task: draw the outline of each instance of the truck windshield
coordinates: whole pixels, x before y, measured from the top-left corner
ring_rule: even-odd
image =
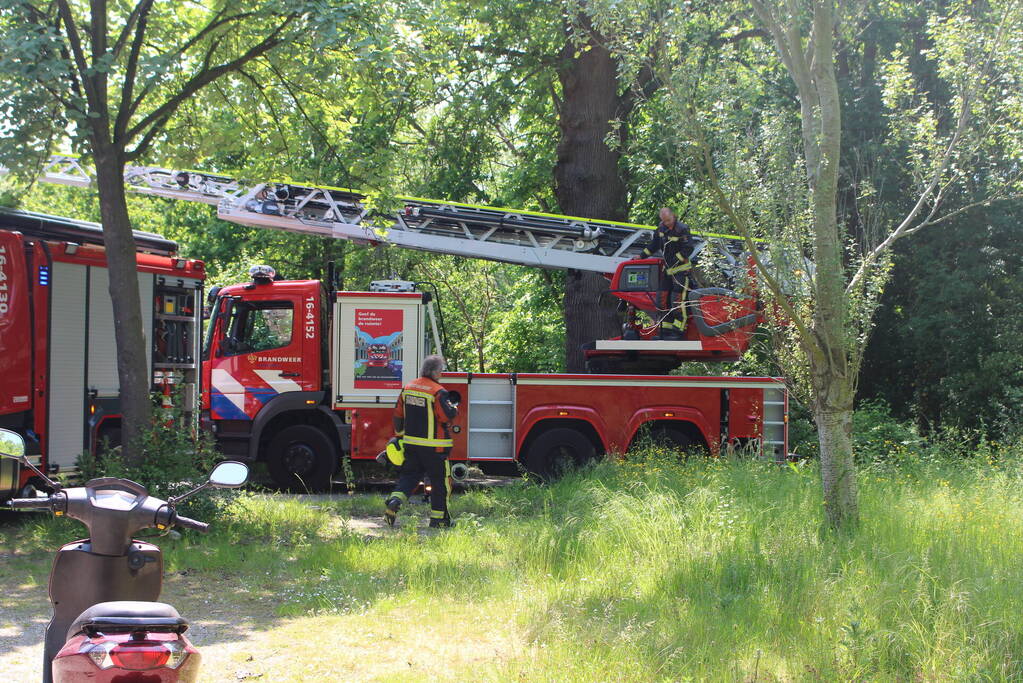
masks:
[[[229,343],[224,345],[226,353],[230,355],[281,348],[290,345],[292,337],[294,312],[291,301],[270,301],[268,302],[248,302],[237,304],[234,308],[228,325]]]

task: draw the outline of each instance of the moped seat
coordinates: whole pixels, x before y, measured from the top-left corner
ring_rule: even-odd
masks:
[[[127,632],[140,630],[181,633],[188,629],[188,622],[182,618],[174,607],[165,603],[137,601],[112,601],[95,604],[81,613],[68,630],[67,640],[82,632],[90,635],[101,632],[106,633]]]

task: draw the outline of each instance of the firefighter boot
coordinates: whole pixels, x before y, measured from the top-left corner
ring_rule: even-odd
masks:
[[[450,528],[454,526],[454,523],[447,512],[444,512],[442,517],[434,517],[435,512],[431,510],[431,518],[429,522],[429,528]]]
[[[402,502],[401,498],[397,495],[393,494],[385,501],[385,509],[384,514],[385,520],[389,526],[393,527],[397,518],[397,514],[400,509]]]

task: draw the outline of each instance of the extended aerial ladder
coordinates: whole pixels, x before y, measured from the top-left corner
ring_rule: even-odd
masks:
[[[128,189],[137,193],[216,205],[218,218],[246,226],[266,227],[348,240],[364,245],[388,244],[417,250],[555,269],[567,268],[609,274],[613,293],[629,305],[631,331],[621,339],[597,341],[586,353],[594,369],[604,371],[662,371],[675,367],[683,360],[732,360],[744,353],[759,317],[753,300],[723,289],[691,290],[688,303],[693,321],[683,340],[655,340],[656,329],[639,324],[632,312],[638,308],[655,319],[671,306],[657,300],[658,278],[665,277],[656,260],[630,266],[623,277],[623,265],[640,257],[653,235],[653,226],[400,196],[401,209],[385,216],[369,211],[365,194],[350,189],[285,181],[252,183],[221,174],[130,165],[123,176]],[[736,236],[694,231],[693,262],[712,255],[713,264],[735,282],[749,269],[743,241]],[[44,182],[85,187],[93,182],[89,171],[75,155],[57,155],[50,158],[39,177]]]
[[[391,244],[405,248],[550,268],[567,268],[612,274],[623,261],[638,257],[652,236],[653,226],[401,196],[397,197],[404,207],[390,216],[393,224],[382,228],[371,224],[365,194],[345,188],[284,182],[247,183],[221,174],[131,165],[125,171],[125,182],[133,192],[215,205],[220,219],[248,226],[269,227],[300,233],[333,237],[368,244]],[[742,240],[736,236],[694,231],[694,261],[706,250],[713,250],[726,266],[744,268]],[[40,179],[46,182],[84,187],[90,186],[93,178],[77,156],[56,155],[44,167]]]

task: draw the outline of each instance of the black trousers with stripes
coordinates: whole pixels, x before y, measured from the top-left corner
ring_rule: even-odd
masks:
[[[434,447],[409,445],[405,444],[404,449],[405,459],[400,470],[396,488],[407,496],[411,495],[425,474],[429,478],[431,485],[431,511],[447,513],[447,503],[450,483],[448,479],[447,458],[450,448],[438,453]]]

